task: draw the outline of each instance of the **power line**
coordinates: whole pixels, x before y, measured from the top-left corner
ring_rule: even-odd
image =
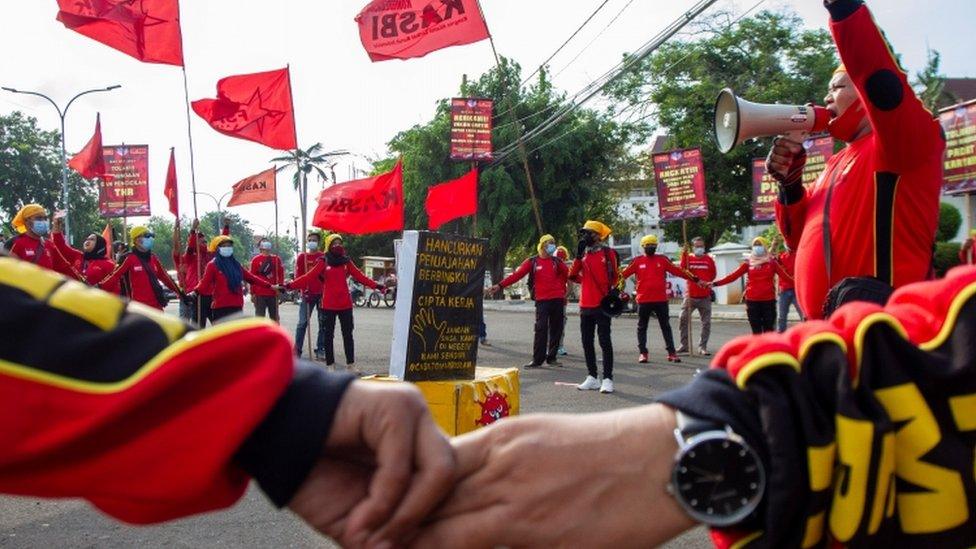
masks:
[[[609,0],[604,0],[587,18],[554,52],[527,77],[522,82],[520,85],[524,85],[527,82],[555,57],[594,17],[609,3]]]
[[[554,78],[558,76],[570,66],[584,53],[588,50],[591,45],[605,33],[634,2],[634,0],[629,0],[623,7],[609,22],[595,37],[588,42],[579,53],[556,73],[551,76]]]

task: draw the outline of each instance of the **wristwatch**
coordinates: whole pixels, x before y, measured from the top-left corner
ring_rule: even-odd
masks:
[[[707,525],[720,527],[733,525],[745,521],[758,507],[765,491],[766,474],[759,456],[742,437],[734,432],[731,427],[676,411],[677,427],[674,432],[679,448],[675,458],[670,482],[667,487],[668,491],[692,518]]]

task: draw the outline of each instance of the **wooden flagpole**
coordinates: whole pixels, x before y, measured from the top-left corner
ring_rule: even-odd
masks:
[[[531,203],[538,230],[540,235],[545,234],[537,198],[534,189],[534,185],[522,136],[511,91],[506,88],[506,97],[509,103],[509,113],[511,116],[525,175]],[[494,43],[492,34],[488,26],[486,17],[480,4],[480,0],[476,0],[479,11],[488,33],[488,38],[500,76],[503,76],[500,60],[496,47]]]

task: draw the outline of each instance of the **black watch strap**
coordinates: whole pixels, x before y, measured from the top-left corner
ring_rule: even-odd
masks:
[[[680,410],[676,410],[676,424],[678,429],[685,441],[698,434],[709,431],[726,431],[726,426],[720,423],[688,414]]]

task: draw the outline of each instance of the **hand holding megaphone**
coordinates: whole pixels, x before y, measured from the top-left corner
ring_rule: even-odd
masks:
[[[722,90],[716,102],[714,123],[715,137],[719,150],[723,153],[728,153],[736,146],[751,138],[781,135],[796,143],[802,143],[808,134],[825,131],[830,120],[830,113],[826,108],[809,105],[796,105],[762,104],[750,102],[736,96],[730,88]]]

